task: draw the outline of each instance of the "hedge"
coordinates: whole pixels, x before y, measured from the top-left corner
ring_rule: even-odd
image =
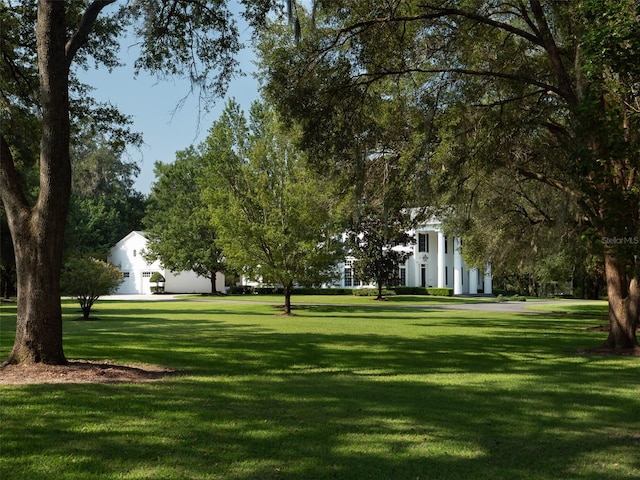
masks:
[[[402,287],[395,287],[394,290],[398,295],[422,295],[445,296],[453,296],[453,288],[423,287],[408,287],[404,286]]]

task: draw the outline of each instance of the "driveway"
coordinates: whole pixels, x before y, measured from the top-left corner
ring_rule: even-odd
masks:
[[[537,305],[541,305],[566,304],[567,300],[550,300],[538,300],[526,302],[519,301],[497,302],[442,304],[439,305],[429,304],[396,305],[400,308],[419,308],[445,310],[493,311],[498,312],[505,312],[520,313],[531,310],[527,308]],[[207,301],[206,297],[201,299],[194,297],[194,294],[177,294],[155,295],[133,294],[131,295],[117,295],[101,296],[99,300],[136,301],[201,301]],[[242,298],[231,298],[211,300],[208,301],[227,302],[242,302]],[[384,303],[378,305],[387,307],[391,305]],[[297,301],[301,297],[296,297]]]

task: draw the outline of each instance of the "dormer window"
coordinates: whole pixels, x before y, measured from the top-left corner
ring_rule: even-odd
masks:
[[[136,257],[137,253],[137,252],[134,248],[133,252],[133,256]]]

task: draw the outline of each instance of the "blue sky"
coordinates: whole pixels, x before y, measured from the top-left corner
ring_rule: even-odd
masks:
[[[96,100],[110,103],[118,107],[121,112],[131,117],[133,121],[132,130],[143,134],[144,145],[140,149],[130,148],[126,154],[132,161],[137,162],[141,169],[134,188],[144,194],[148,194],[154,179],[153,167],[156,161],[170,164],[175,158],[175,152],[203,141],[211,124],[219,117],[227,98],[234,97],[246,111],[254,99],[258,98],[258,82],[251,73],[256,68],[253,64],[254,56],[250,49],[243,50],[238,57],[243,71],[247,72],[246,76],[238,77],[231,82],[226,99],[219,99],[208,114],[199,110],[197,95],[191,95],[179,111],[174,111],[181,101],[190,91],[189,81],[180,79],[161,81],[143,73],[134,78],[133,65],[135,58],[135,49],[130,47],[134,40],[123,39],[121,51],[121,63],[126,64],[110,73],[106,70],[91,70],[87,72],[79,72],[80,79],[94,87],[93,95]],[[244,44],[250,43],[245,39]],[[240,33],[251,33],[246,31]]]

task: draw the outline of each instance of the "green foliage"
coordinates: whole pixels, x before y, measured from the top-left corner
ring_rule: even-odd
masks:
[[[156,284],[153,286],[151,286],[151,292],[154,293],[162,293],[164,290],[164,286],[160,286],[160,283],[166,282],[164,277],[161,273],[156,271],[152,273],[151,277],[149,279],[150,282]]]
[[[426,290],[428,295],[441,296],[453,296],[453,289],[451,288],[443,288],[431,287],[427,287]]]
[[[110,294],[116,291],[122,280],[122,275],[119,269],[115,266],[103,261],[94,258],[86,257],[76,257],[68,260],[63,270],[61,278],[61,287],[63,295],[75,296],[80,304],[83,314],[85,320],[89,319],[91,309],[96,300],[101,296]]]
[[[164,282],[165,280],[164,276],[159,272],[156,271],[155,273],[154,271],[149,280],[149,281],[153,283],[157,283]]]
[[[440,296],[453,297],[453,288],[423,287],[416,287],[398,286],[393,288],[393,292],[394,290],[397,295],[425,295]]]
[[[206,193],[206,201],[210,206],[213,223],[217,230],[226,261],[251,279],[283,286],[286,296],[296,282],[305,285],[325,283],[336,276],[335,266],[342,254],[333,212],[337,204],[336,198],[328,185],[306,168],[304,155],[295,145],[295,133],[285,131],[274,112],[264,104],[256,103],[252,106],[248,123],[236,103],[230,102],[219,120],[212,126],[203,151],[203,158],[207,162],[206,181],[209,186]]]
[[[350,254],[354,259],[355,277],[366,283],[375,283],[379,290],[378,298],[382,297],[381,289],[385,286],[392,286],[398,283],[399,266],[404,263],[413,254],[408,250],[395,247],[404,247],[413,243],[413,237],[407,233],[417,219],[413,213],[409,186],[411,177],[402,167],[401,154],[388,149],[388,145],[381,144],[370,151],[364,151],[365,158],[361,159],[360,173],[353,194],[353,212],[347,235],[347,245]]]
[[[152,189],[144,221],[147,227],[145,231],[149,240],[147,258],[153,260],[159,258],[164,266],[174,272],[191,270],[203,277],[211,279],[212,293],[215,293],[215,280],[216,272],[226,272],[227,268],[222,251],[217,240],[217,230],[211,223],[207,205],[202,196],[208,184],[205,178],[205,164],[201,155],[193,146],[185,150],[177,152],[175,161],[171,164],[156,163],[156,182]]]
[[[140,168],[136,164],[123,160],[123,147],[114,145],[101,134],[92,134],[87,130],[77,137],[72,149],[72,192],[65,236],[65,252],[67,256],[87,254],[105,259],[109,248],[131,231],[141,229],[146,202],[142,194],[134,190],[133,185]]]
[[[355,288],[351,290],[352,295],[357,296],[362,296],[367,297],[374,296],[378,298],[376,299],[380,299],[383,297],[396,295],[396,291],[392,289],[382,288],[383,289],[373,288]]]
[[[426,287],[417,287],[401,286],[397,286],[393,288],[397,295],[428,295]]]
[[[302,126],[304,142],[341,160],[343,171],[357,172],[357,155],[348,156],[350,138],[365,138],[368,146],[376,145],[378,120],[366,121],[368,114],[384,112],[378,107],[387,102],[412,113],[402,127],[422,166],[415,175],[420,186],[428,185],[420,197],[439,209],[448,221],[447,229],[464,237],[463,252],[468,264],[481,267],[490,259],[497,274],[524,271],[536,278],[542,289],[573,274],[597,283],[598,269],[590,266],[607,251],[615,258],[620,270],[610,275],[625,279],[617,294],[621,302],[632,289],[632,312],[640,311],[640,294],[635,286],[640,273],[635,242],[614,243],[609,238],[640,239],[639,96],[637,85],[640,45],[639,5],[635,0],[589,0],[572,2],[438,1],[375,2],[355,0],[347,6],[333,2],[318,2],[313,22],[300,10],[303,37],[299,48],[277,43],[283,32],[266,39],[261,50],[268,94],[287,115]],[[334,138],[339,139],[334,150],[328,150]]]
[[[382,296],[383,285],[397,285],[399,267],[411,256],[412,252],[394,249],[397,245],[409,245],[413,239],[406,233],[409,224],[407,215],[401,212],[395,212],[398,214],[391,219],[392,214],[385,216],[369,215],[365,218],[361,218],[352,226],[347,238],[347,246],[350,247],[349,254],[355,258],[354,264],[355,276],[365,283],[375,282],[378,286],[378,297]]]
[[[147,0],[120,3],[112,0],[87,2],[83,0],[53,1],[42,0],[37,2],[1,2],[0,7],[0,147],[0,193],[11,228],[16,253],[19,312],[17,334],[9,362],[66,363],[62,346],[62,323],[59,302],[59,277],[64,251],[64,235],[71,194],[71,169],[70,140],[78,134],[79,120],[104,133],[114,146],[140,139],[128,131],[129,120],[112,107],[96,105],[87,86],[79,84],[74,70],[77,66],[86,67],[91,61],[111,68],[119,64],[115,49],[122,32],[140,36],[140,56],[135,66],[159,75],[183,75],[190,79],[194,89],[207,99],[222,93],[237,65],[233,56],[239,49],[236,24],[227,0],[215,2],[179,0],[170,2]],[[262,0],[254,3],[244,14],[257,26],[274,5],[273,0]],[[39,183],[29,182],[37,177]]]
[[[353,294],[353,289],[347,288],[296,288],[293,292],[297,295],[311,295],[332,296],[337,295],[341,296]]]

